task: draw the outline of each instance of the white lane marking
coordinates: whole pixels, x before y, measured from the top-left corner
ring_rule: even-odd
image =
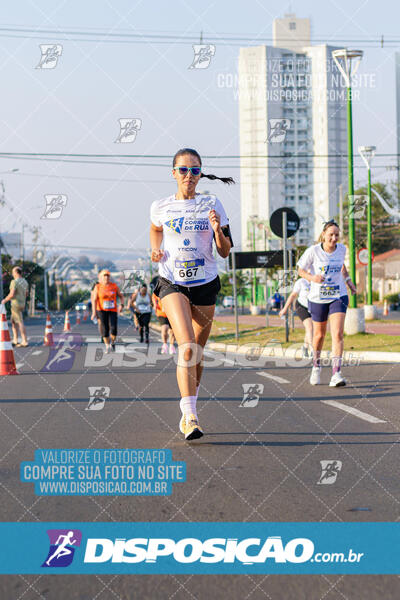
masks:
[[[385,423],[386,421],[377,418],[367,413],[361,411],[357,409],[346,405],[334,400],[322,400],[321,402],[335,407],[351,414],[363,420],[373,423]]]
[[[136,337],[128,337],[122,336],[122,342],[117,341],[117,344],[119,344],[139,342],[138,338]],[[86,343],[103,343],[101,342],[100,341],[100,335],[96,336],[87,336],[85,339]]]
[[[257,372],[257,375],[259,375],[270,379],[277,382],[278,383],[289,383],[291,382],[287,380],[278,376],[272,375],[268,373],[264,372]]]
[[[42,353],[42,350],[35,350],[37,351],[33,351],[32,354],[33,355],[38,355]]]
[[[204,350],[204,354],[213,358],[214,356],[215,358],[216,354],[214,351],[210,350]],[[235,364],[235,360],[230,359],[226,358],[224,358],[220,360],[224,363],[225,363],[233,365]]]

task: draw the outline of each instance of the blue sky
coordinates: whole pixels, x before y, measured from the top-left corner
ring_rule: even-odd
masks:
[[[98,38],[90,42],[78,41],[72,36],[58,35],[64,50],[55,69],[35,69],[40,57],[39,43],[56,42],[57,34],[36,33],[34,37],[0,37],[3,59],[0,69],[2,84],[1,138],[0,152],[23,152],[172,155],[181,146],[195,147],[202,155],[235,155],[239,154],[238,109],[233,88],[219,86],[221,75],[236,74],[239,44],[216,43],[216,52],[208,69],[188,69],[193,57],[192,42],[178,43],[173,38],[167,43],[105,43]],[[115,1],[21,2],[3,4],[0,26],[64,30],[68,27],[94,33],[98,30],[186,34],[223,36],[230,33],[257,39],[272,36],[272,20],[289,12],[311,19],[313,37],[328,41],[348,37],[365,52],[359,71],[368,81],[360,90],[360,99],[354,103],[355,149],[360,144],[375,144],[380,153],[396,153],[394,47],[367,47],[366,39],[398,35],[399,9],[396,3],[350,0],[290,2],[249,0],[245,2],[176,0],[172,3],[160,1]],[[41,227],[44,237],[51,243],[61,243],[73,246],[148,247],[149,206],[153,200],[174,193],[175,187],[168,167],[148,166],[85,165],[2,159],[0,170],[5,185],[7,206],[13,206],[13,213],[6,207],[0,208],[2,230],[18,231],[22,224],[17,219]],[[240,207],[240,187],[207,184],[207,188],[218,194],[231,219],[234,236],[239,239]],[[67,205],[59,220],[43,220],[44,194],[67,194]],[[132,144],[115,144],[119,131],[118,119],[127,117],[141,118],[142,126]],[[240,174],[233,159],[205,160],[205,171],[232,176],[239,181]],[[395,174],[386,172],[382,165],[394,164],[394,157],[376,159],[376,178],[394,178]],[[357,169],[355,179],[361,182],[365,171]],[[20,170],[14,174],[4,173],[14,167]],[[154,159],[155,164],[168,164],[166,160]]]

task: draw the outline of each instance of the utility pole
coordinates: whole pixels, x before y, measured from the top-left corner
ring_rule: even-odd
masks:
[[[339,184],[339,224],[341,235],[342,237],[343,235],[343,184]]]

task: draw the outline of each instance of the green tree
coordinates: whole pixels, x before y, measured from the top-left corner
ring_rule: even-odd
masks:
[[[371,206],[372,222],[372,249],[375,254],[380,254],[394,248],[400,248],[400,224],[395,221],[397,220],[387,213],[372,190]],[[367,209],[361,205],[354,210],[355,228],[355,241],[356,251],[367,246]],[[372,188],[377,190],[380,196],[391,206],[396,205],[397,201],[392,193],[388,189],[386,184],[377,182],[372,184]],[[348,225],[349,221],[348,208],[348,198],[346,198],[343,204],[343,235],[346,245],[348,242]],[[355,190],[354,196],[367,196],[367,187],[361,187]]]

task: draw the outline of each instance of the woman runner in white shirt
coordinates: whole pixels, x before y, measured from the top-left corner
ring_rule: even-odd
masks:
[[[151,223],[150,236],[152,262],[159,262],[159,277],[154,292],[162,301],[163,308],[171,325],[179,347],[177,370],[177,379],[181,397],[180,406],[182,415],[179,427],[186,440],[196,439],[203,435],[198,419],[196,405],[202,372],[202,353],[210,332],[214,315],[216,299],[220,286],[216,261],[212,253],[213,239],[219,256],[226,258],[233,244],[229,228],[229,222],[221,202],[215,196],[196,194],[196,187],[201,177],[220,180],[227,184],[234,183],[233,178],[221,178],[201,172],[202,163],[200,155],[193,149],[183,148],[174,155],[172,173],[177,183],[178,189],[175,195],[153,202],[151,209]]]
[[[344,245],[338,242],[339,236],[339,228],[333,219],[326,222],[319,239],[319,243],[308,248],[298,262],[298,272],[300,276],[311,282],[308,307],[313,321],[313,366],[309,384],[315,385],[320,384],[321,367],[320,357],[326,333],[328,317],[330,322],[332,342],[332,377],[329,386],[343,386],[347,383],[341,373],[343,346],[344,323],[348,302],[346,283],[352,294],[356,294],[356,288],[351,279],[344,264],[346,249]],[[308,273],[309,268],[314,274]]]

